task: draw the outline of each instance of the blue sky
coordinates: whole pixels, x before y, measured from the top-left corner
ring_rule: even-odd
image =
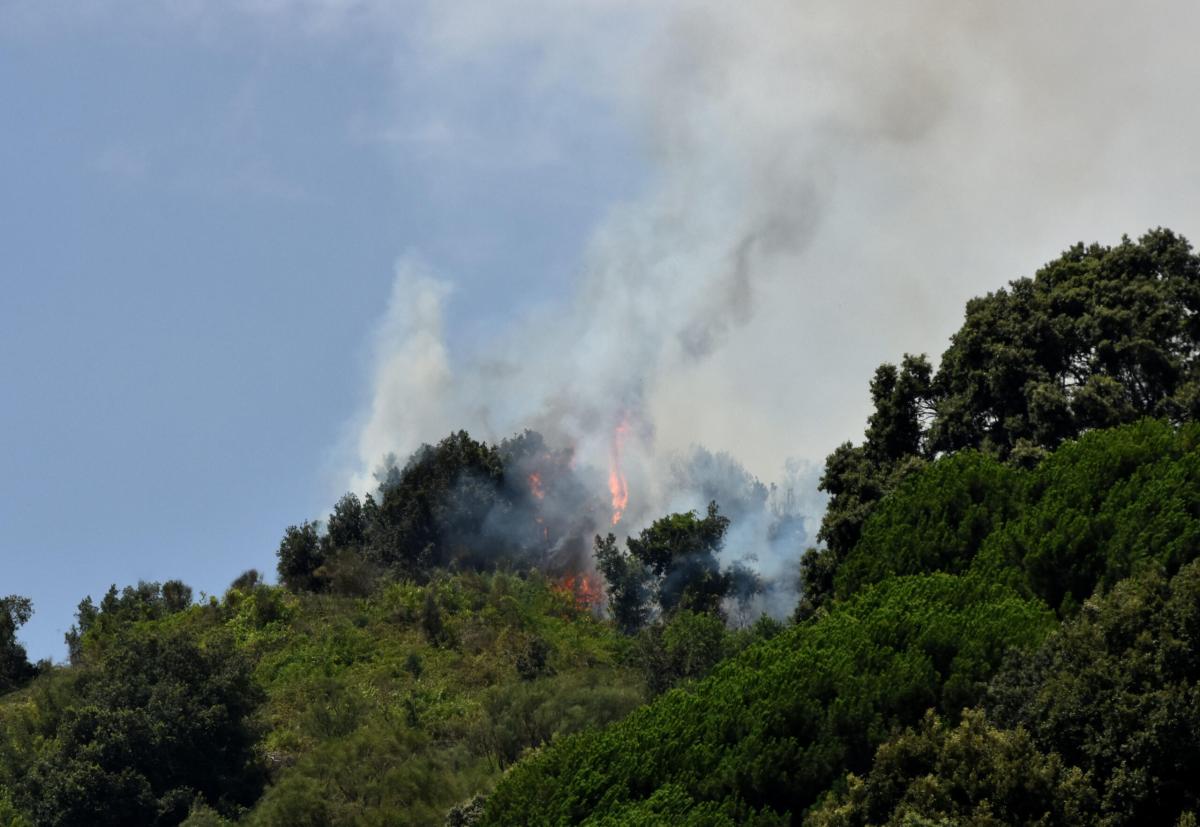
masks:
[[[36,617],[20,634],[33,657],[63,656],[62,636],[81,597],[142,579],[182,578],[196,589],[218,594],[246,567],[272,571],[274,549],[284,526],[323,512],[346,481],[339,448],[367,392],[368,345],[391,288],[393,265],[408,249],[455,275],[459,285],[450,313],[457,341],[467,346],[525,303],[562,290],[556,279],[571,272],[589,228],[608,203],[635,188],[642,171],[628,140],[600,105],[529,94],[519,51],[491,63],[423,74],[410,63],[404,40],[359,29],[329,34],[297,32],[267,21],[240,19],[201,26],[139,8],[133,20],[0,19],[0,284],[0,527],[1,592],[31,596]]]

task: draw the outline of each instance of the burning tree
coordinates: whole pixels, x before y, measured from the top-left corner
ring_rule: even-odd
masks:
[[[510,508],[502,515],[493,515],[493,527],[529,551],[526,558],[543,570],[557,574],[576,573],[586,567],[587,539],[595,529],[593,516],[596,505],[596,493],[585,488],[573,467],[575,457],[572,448],[553,448],[537,431],[528,430],[502,441],[499,446],[505,477],[504,493]]]
[[[594,576],[584,573],[582,574],[568,574],[559,581],[559,589],[572,597],[577,608],[584,610],[598,609],[603,603],[604,595]]]
[[[588,539],[595,531],[596,514],[605,508],[596,490],[589,490],[573,467],[573,450],[550,447],[540,434],[528,430],[494,445],[474,440],[466,431],[455,432],[435,445],[422,445],[402,467],[391,456],[377,475],[379,490],[362,498],[349,493],[336,504],[323,533],[315,521],[288,528],[278,550],[279,580],[292,590],[366,594],[381,575],[424,579],[436,568],[487,570],[505,566],[534,567],[555,577],[589,572]],[[584,595],[584,602],[595,605],[591,595]]]
[[[730,521],[720,514],[716,502],[711,502],[703,519],[694,511],[672,514],[662,518],[626,541],[627,552],[620,551],[613,534],[595,539],[595,556],[598,567],[608,583],[609,606],[618,625],[626,632],[635,631],[645,624],[652,610],[651,600],[665,617],[681,610],[721,616],[721,603],[741,580],[733,571],[722,570],[718,559]]]
[[[606,580],[609,609],[618,627],[627,634],[633,634],[645,624],[649,616],[650,574],[644,564],[619,549],[615,536],[610,533],[604,538],[596,536],[594,554],[597,566]]]

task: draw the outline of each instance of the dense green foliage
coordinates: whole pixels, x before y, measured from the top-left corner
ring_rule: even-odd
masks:
[[[190,824],[220,824],[222,818],[263,825],[438,824],[452,807],[489,788],[496,776],[528,750],[557,736],[617,720],[644,700],[643,682],[628,640],[576,602],[575,594],[538,575],[482,574],[438,575],[428,584],[383,583],[368,597],[295,594],[259,583],[250,571],[220,600],[169,609],[161,595],[174,591],[151,583],[110,592],[97,609],[88,599],[81,605],[75,666],[52,671],[0,705],[0,802],[35,824],[179,824],[192,812]]]
[[[97,607],[89,596],[79,604],[76,615],[76,622],[65,635],[71,662],[79,662],[83,653],[83,639],[90,631],[96,640],[110,637],[129,624],[160,619],[187,609],[191,604],[193,595],[191,588],[177,579],[163,583],[141,581],[135,586],[127,586],[119,592],[113,584]]]
[[[381,571],[390,571],[412,577],[424,577],[434,568],[455,565],[474,567],[492,565],[516,550],[497,547],[495,540],[484,545],[485,523],[493,512],[510,507],[504,482],[504,463],[500,449],[474,440],[464,431],[456,432],[434,446],[424,444],[401,469],[391,456],[379,474],[379,500],[369,494],[364,501],[349,493],[334,506],[323,535],[315,521],[288,527],[278,549],[279,581],[294,591],[327,591],[365,595]]]
[[[669,814],[682,823],[719,823],[803,813],[844,772],[872,771],[834,804],[849,821],[828,823],[878,823],[862,815],[861,802],[892,801],[891,809],[872,802],[877,818],[903,821],[909,808],[925,817],[981,823],[1075,823],[1108,796],[1111,784],[1094,784],[1098,770],[1056,744],[1042,744],[1025,731],[1003,731],[973,718],[957,729],[934,722],[884,752],[877,772],[869,756],[893,725],[915,724],[927,707],[949,715],[976,702],[1007,645],[1028,643],[1051,622],[1035,608],[1044,600],[1067,611],[1096,587],[1107,588],[1140,570],[1175,572],[1200,549],[1196,533],[1200,528],[1200,424],[1179,428],[1149,419],[1120,428],[1091,432],[1055,451],[1031,471],[1011,466],[979,451],[963,451],[914,471],[866,523],[861,540],[835,574],[841,598],[816,618],[719,667],[713,677],[687,690],[670,693],[606,732],[563,742],[515,768],[486,805],[490,823],[509,823],[525,808],[532,823],[619,823]],[[904,766],[943,767],[912,791],[889,780],[903,756],[917,756]],[[1075,692],[1094,692],[1111,664],[1098,657]],[[954,764],[952,756],[991,750],[976,770]],[[969,782],[990,790],[987,803],[958,789]],[[1089,730],[1119,739],[1120,731],[1102,719]],[[989,604],[1001,595],[1009,611],[1029,613],[1020,621]],[[1100,705],[1109,715],[1131,703],[1115,697]],[[1131,771],[1140,778],[1156,771],[1149,758]],[[1191,737],[1193,722],[1178,718],[1178,738]],[[1010,774],[1026,762],[1031,774],[1018,784]],[[1193,659],[1195,642],[1190,636],[1177,647]],[[963,613],[981,611],[999,630]],[[1112,755],[1129,756],[1132,746],[1122,742]],[[1152,682],[1138,687],[1153,694],[1165,688]],[[1175,706],[1196,700],[1180,690]],[[1179,752],[1188,771],[1200,764]],[[925,663],[925,685],[912,679]],[[1171,641],[1165,630],[1145,640]],[[1137,604],[1158,612],[1144,597]]]
[[[1037,272],[1034,278],[1015,281],[1008,288],[968,302],[965,321],[945,353],[933,384],[936,415],[928,434],[932,449],[944,452],[977,446],[1004,456],[1020,451],[1023,444],[1052,448],[1087,429],[1108,427],[1148,416],[1179,420],[1196,415],[1200,326],[1200,260],[1185,240],[1162,228],[1111,247],[1077,244]]]
[[[991,688],[985,708],[999,725],[1028,729],[1041,750],[1056,753],[1085,772],[1100,803],[1098,823],[1112,825],[1171,824],[1185,812],[1200,813],[1200,791],[1194,782],[1200,762],[1200,561],[1188,564],[1169,580],[1156,570],[1118,584],[1108,596],[1085,604],[1079,616],[1035,652],[1016,655]]]
[[[634,642],[633,659],[642,669],[647,687],[652,694],[658,694],[685,681],[704,677],[709,674],[722,659],[733,652],[742,642],[729,634],[722,619],[712,614],[680,610],[669,617],[665,623],[656,624],[642,630]],[[750,633],[766,637],[761,626]]]
[[[834,554],[848,551],[858,542],[863,522],[878,501],[910,473],[920,467],[927,452],[922,425],[929,417],[931,386],[931,367],[925,358],[906,355],[900,368],[888,363],[879,367],[869,386],[874,410],[869,419],[865,442],[858,447],[846,442],[827,457],[820,487],[831,496],[818,536]]]
[[[26,651],[16,639],[16,632],[19,627],[28,621],[32,614],[32,605],[30,599],[16,595],[10,595],[0,599],[0,693],[7,692],[24,684],[36,674],[36,669],[29,663]]]
[[[485,824],[627,823],[667,805],[680,824],[702,816],[704,823],[775,823],[808,807],[847,768],[864,768],[893,725],[918,721],[928,707],[957,709],[978,699],[1007,646],[1036,643],[1053,624],[1046,610],[1016,597],[1009,589],[945,575],[894,579],[875,587],[815,623],[793,628],[742,653],[690,689],[676,689],[601,733],[562,740],[513,768],[487,803]]]
[[[390,455],[377,475],[379,489],[361,500],[355,494],[346,494],[335,505],[324,526],[312,521],[288,527],[277,551],[279,581],[292,590],[367,596],[384,577],[427,580],[436,569],[483,570],[537,566],[560,569],[577,566],[586,552],[582,539],[595,529],[590,514],[596,503],[570,471],[571,452],[551,450],[537,432],[527,431],[493,446],[473,439],[464,431],[457,431],[435,445],[422,445],[401,468]],[[568,559],[553,559],[556,553]]]
[[[610,609],[619,627],[629,633],[639,630],[656,611],[666,618],[679,611],[721,615],[724,598],[732,596],[745,600],[758,588],[757,582],[751,573],[740,567],[723,570],[718,559],[731,521],[720,514],[716,502],[711,502],[703,519],[694,512],[672,514],[657,520],[637,535],[626,538],[626,552],[619,550],[614,534],[595,538],[594,555],[598,569],[605,578]]]
[[[98,604],[86,597],[67,636],[71,665],[30,664],[15,634],[33,608],[18,595],[0,599],[0,825],[221,825],[810,824],[820,827],[1197,824],[1200,747],[1200,422],[1200,262],[1183,240],[1162,229],[1112,248],[1075,246],[1030,278],[972,302],[937,370],[922,356],[878,368],[870,384],[873,408],[862,445],[843,444],[830,455],[821,485],[833,496],[815,549],[799,561],[803,597],[791,626],[764,616],[745,629],[727,628],[764,585],[746,569],[721,565],[732,522],[765,511],[769,491],[730,458],[701,451],[673,472],[681,488],[729,492],[725,509],[665,515],[619,545],[611,533],[586,548],[608,506],[583,488],[568,451],[554,451],[533,431],[490,446],[460,432],[380,470],[373,495],[341,497],[326,520],[288,527],[278,549],[279,587],[248,570],[220,597],[194,596],[179,580],[109,589]]]
[[[1030,588],[1052,603],[1083,601],[1096,586],[1108,587],[1148,565],[1157,564],[1171,574],[1200,552],[1200,425],[1187,425],[1177,431],[1160,422],[1148,421],[1107,432],[1093,432],[1062,448],[1040,465],[1031,478],[1031,493],[1021,515],[996,537],[994,548],[983,550],[989,568],[1018,564],[1026,574]]]
[[[974,827],[1017,825],[1024,827],[1074,827],[1096,823],[1097,797],[1081,770],[1068,766],[1058,754],[1043,754],[1024,729],[1004,730],[991,726],[980,711],[967,711],[958,727],[950,726],[931,711],[916,730],[910,729],[880,747],[869,773],[863,779],[851,774],[846,789],[831,797],[805,821],[812,827],[847,827],[927,825],[970,825]]]
[[[28,708],[5,716],[7,760],[0,781],[37,825],[112,824],[179,824],[197,799],[231,816],[257,798],[262,782],[252,749],[257,737],[247,721],[261,699],[261,690],[252,682],[249,665],[227,639],[212,638],[202,644],[184,631],[157,628],[140,633],[127,629],[104,641],[83,671],[64,679],[53,676],[33,694]]]
[[[602,732],[565,738],[521,762],[522,750],[554,739],[537,724],[549,699],[573,703],[541,646],[532,643],[512,661],[520,679],[509,692],[489,695],[484,707],[499,725],[487,737],[494,768],[513,767],[483,808],[487,823],[569,823],[578,822],[768,823],[798,817],[831,789],[841,790],[811,814],[818,824],[902,823],[916,817],[972,823],[1096,823],[1091,812],[1138,813],[1156,783],[1183,789],[1179,774],[1197,765],[1172,737],[1192,737],[1190,677],[1179,678],[1162,710],[1145,713],[1169,722],[1159,743],[1131,767],[1110,757],[1131,755],[1130,737],[1104,716],[1129,706],[1135,694],[1164,695],[1161,673],[1089,707],[1096,719],[1083,727],[1107,745],[1109,764],[1079,757],[1087,742],[1078,728],[1056,739],[1042,736],[1029,698],[1083,698],[1118,668],[1095,651],[1083,656],[1097,664],[1073,692],[1038,693],[1033,687],[1081,674],[1077,663],[1038,670],[1014,665],[993,686],[991,704],[1010,711],[1000,725],[972,713],[955,727],[944,717],[977,702],[1007,648],[1037,641],[1053,624],[1035,597],[1068,607],[1096,586],[1108,587],[1140,569],[1175,571],[1194,555],[1197,522],[1197,427],[1146,421],[1070,441],[1029,471],[972,450],[914,469],[865,525],[861,540],[836,573],[839,602],[817,620],[775,635],[721,666],[717,661],[739,648],[717,622],[712,602],[663,601],[661,588],[676,562],[719,550],[725,527],[714,507],[706,519],[678,514],[659,521],[614,557],[631,572],[638,599],[629,602],[643,623],[653,607],[664,619],[633,638],[624,660],[640,668],[652,695],[684,682],[650,706]],[[316,751],[298,766],[308,768],[271,788],[258,812],[268,814],[284,799],[294,806],[270,823],[294,822],[307,812],[328,820],[329,788],[311,784],[311,774],[338,775],[334,767],[370,765],[368,749],[336,760]],[[412,615],[427,644],[443,648],[452,640],[431,589]],[[419,764],[426,771],[469,778],[468,764],[425,758]],[[1191,654],[1192,642],[1165,630],[1141,636]],[[1153,814],[1173,817],[1193,805],[1175,793]],[[894,727],[916,724],[931,707],[939,715],[889,743]],[[1171,754],[1184,755],[1174,779],[1162,765]],[[377,748],[423,754],[417,741]],[[1162,608],[1142,595],[1133,602],[1152,613]],[[1056,642],[1028,657],[1048,662]],[[1068,714],[1051,710],[1042,717],[1061,724]],[[454,788],[464,800],[479,784]],[[478,813],[478,800],[458,812]],[[1108,658],[1132,660],[1124,649]]]
[[[890,576],[935,571],[961,572],[976,569],[994,579],[1004,579],[1055,607],[1071,609],[1098,587],[1107,588],[1147,565],[1160,566],[1170,574],[1200,553],[1200,423],[1176,428],[1160,421],[1148,420],[1119,428],[1091,432],[1057,450],[1031,471],[1016,469],[980,453],[968,450],[938,461],[909,479],[884,501],[864,526],[862,539],[836,570],[835,592],[844,597]]]
[[[914,474],[885,499],[864,526],[861,539],[836,570],[835,591],[843,599],[866,586],[891,576],[936,571],[963,573],[969,568],[984,541],[1020,511],[1026,482],[1022,474],[977,451],[965,451],[935,463]]]
[[[954,334],[935,374],[925,357],[905,356],[901,366],[881,365],[870,386],[874,408],[862,445],[843,444],[829,456],[821,486],[832,496],[819,535],[827,549],[811,552],[803,573],[808,598],[800,613],[806,616],[830,596],[831,572],[857,543],[865,521],[879,502],[915,468],[939,453],[975,448],[1017,465],[1029,465],[1060,444],[1090,429],[1111,427],[1150,416],[1182,423],[1200,412],[1200,262],[1185,239],[1160,228],[1134,242],[1127,239],[1115,247],[1075,245],[1035,274],[968,303],[964,325]]]
[[[277,567],[279,582],[287,588],[294,591],[317,591],[323,589],[324,583],[318,573],[322,568],[324,561],[318,527],[314,522],[305,522],[298,526],[289,526],[286,530],[277,553],[278,560]]]
[[[268,691],[266,753],[275,770],[275,781],[249,819],[253,825],[438,823],[452,806],[487,787],[498,772],[554,735],[614,720],[638,704],[642,697],[640,682],[620,661],[622,638],[576,605],[573,596],[543,579],[496,574],[441,578],[427,586],[394,583],[365,600],[327,597],[283,598],[283,618],[249,633],[248,643],[260,651],[257,674]],[[431,635],[428,605],[437,606],[438,630]]]
[[[1195,775],[1200,756],[1200,563],[1194,561],[1169,580],[1156,570],[1118,584],[1108,596],[1086,603],[1082,612],[1034,651],[1016,651],[991,685],[982,710],[967,711],[957,728],[930,712],[917,731],[909,730],[880,747],[869,773],[861,778],[851,775],[845,788],[828,798],[809,820],[820,827],[863,827],[868,824],[1163,825],[1193,823],[1200,804]]]
[[[377,520],[372,528],[373,546],[381,562],[413,572],[457,561],[469,562],[474,554],[493,551],[475,547],[471,540],[478,536],[490,511],[500,503],[504,469],[499,449],[475,441],[461,431],[433,446],[425,446],[413,455],[401,473],[383,481]]]

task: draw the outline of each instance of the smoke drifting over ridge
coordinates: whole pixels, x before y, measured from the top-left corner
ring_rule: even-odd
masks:
[[[531,84],[560,83],[606,99],[641,137],[654,176],[640,199],[613,206],[584,251],[572,299],[563,306],[528,312],[484,351],[451,355],[442,322],[453,274],[432,275],[416,254],[402,261],[381,331],[371,406],[357,440],[360,484],[385,452],[407,452],[458,427],[494,441],[528,426],[575,448],[582,463],[603,469],[619,422],[631,423],[623,457],[630,495],[627,529],[667,510],[704,505],[675,487],[670,461],[696,444],[733,453],[764,479],[775,478],[785,457],[819,460],[841,440],[858,438],[867,412],[866,386],[872,367],[905,351],[940,353],[968,298],[1026,274],[1076,239],[1108,241],[1162,223],[1194,236],[1200,163],[1189,144],[1198,117],[1183,102],[1197,99],[1200,74],[1189,40],[1200,13],[1185,3],[960,3],[764,2],[741,4],[592,2],[565,9],[555,3],[519,2],[490,13],[484,3],[466,3],[422,17],[434,67],[531,46],[543,55]],[[728,546],[754,546],[734,529]]]

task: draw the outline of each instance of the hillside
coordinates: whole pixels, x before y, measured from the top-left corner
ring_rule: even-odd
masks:
[[[220,596],[195,595],[183,582],[140,583],[83,600],[68,636],[70,664],[30,664],[15,635],[32,610],[17,594],[0,601],[0,825],[435,825],[598,824],[785,825],[1195,825],[1200,805],[1200,427],[1200,262],[1182,237],[1157,229],[1136,242],[1073,247],[1034,276],[968,304],[966,318],[936,370],[923,355],[880,366],[870,386],[874,407],[862,442],[834,449],[820,484],[831,496],[816,546],[803,550],[797,515],[775,507],[766,487],[728,457],[703,454],[687,469],[713,497],[706,509],[660,515],[620,539],[615,532],[629,493],[616,484],[611,505],[566,448],[530,430],[490,446],[461,431],[382,466],[373,492],[342,496],[326,519],[287,527],[278,546],[278,586],[248,570]],[[793,564],[782,571],[760,566],[740,543]],[[761,610],[799,589],[790,618]]]
[[[1200,591],[1200,542],[1200,454],[1196,450],[1197,429],[1147,421],[1067,442],[1032,471],[1023,473],[971,452],[940,459],[904,482],[865,523],[862,539],[836,578],[843,597],[776,638],[733,658],[696,687],[673,691],[604,732],[563,739],[512,769],[488,802],[484,823],[577,823],[775,824],[797,822],[804,813],[820,824],[873,824],[891,812],[873,799],[882,795],[896,818],[982,818],[991,800],[999,823],[1169,823],[1200,806],[1189,780],[1200,757],[1180,745],[1200,729]],[[1022,764],[1013,750],[1019,747],[1047,773],[1036,796],[1004,775]],[[922,764],[947,791],[922,790],[919,771],[895,750],[919,749]],[[1071,584],[1114,592],[1080,606],[1069,599]],[[983,777],[967,780],[974,749],[996,762]],[[1059,808],[1060,785],[1068,785],[1079,809],[1067,818]],[[978,706],[1012,730],[990,730],[986,715],[962,712]],[[1052,606],[1069,619],[1060,631],[1045,637],[1056,625]],[[953,738],[974,739],[956,753]],[[1003,788],[1005,815],[992,785]],[[1118,796],[1115,784],[1131,785]]]
[[[166,684],[196,697],[196,707],[243,698],[243,720],[226,719],[219,726],[241,730],[256,743],[239,776],[219,780],[227,812],[254,801],[265,779],[272,783],[246,817],[251,824],[439,823],[450,808],[489,786],[525,750],[555,736],[618,719],[644,699],[639,675],[620,663],[626,642],[564,589],[543,579],[498,574],[446,576],[425,586],[394,584],[367,598],[292,595],[278,587],[254,584],[231,588],[225,596],[154,619],[134,620],[132,614],[153,615],[154,589],[129,590],[123,604],[112,610],[121,622],[109,624],[103,611],[85,641],[83,674],[56,670],[0,706],[6,739],[3,784],[38,823],[151,823],[165,818],[164,801],[185,815],[202,788],[189,768],[177,765],[176,740],[182,735],[226,746],[234,740],[215,726],[200,733],[180,733],[177,707],[155,705]],[[211,654],[249,685],[210,687],[207,675],[180,674],[173,655],[195,650]],[[147,794],[117,806],[127,755],[147,751],[132,766],[150,782]],[[84,702],[105,725],[104,732],[79,733]],[[121,673],[131,657],[160,661],[163,675],[145,665]],[[158,780],[155,760],[176,764]],[[167,732],[144,741],[147,731],[166,727]],[[97,682],[116,684],[99,697]],[[249,792],[239,797],[228,790],[243,784]],[[88,755],[72,749],[87,739]]]

